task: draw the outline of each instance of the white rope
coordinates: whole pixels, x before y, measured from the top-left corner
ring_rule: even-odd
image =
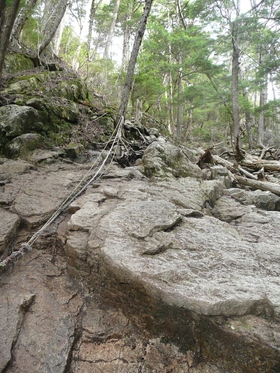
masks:
[[[7,258],[0,262],[0,267],[4,267],[8,262],[13,260],[20,255],[23,256],[25,252],[32,250],[32,246],[34,243],[48,226],[75,200],[78,196],[82,194],[87,187],[92,183],[100,179],[103,175],[105,171],[103,170],[106,163],[108,159],[112,153],[115,145],[119,142],[121,138],[121,133],[124,119],[122,116],[108,141],[97,159],[79,183],[67,198],[64,199],[64,200],[57,209],[42,227],[36,232],[32,236],[27,242],[22,244],[20,249],[11,253]],[[101,164],[98,169],[88,181],[82,186],[88,175],[97,164],[102,157],[102,155],[108,145],[112,140],[112,144],[106,156]]]

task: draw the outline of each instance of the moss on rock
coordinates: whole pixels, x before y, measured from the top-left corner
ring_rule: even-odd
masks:
[[[19,53],[11,53],[6,55],[4,63],[5,72],[12,74],[16,73],[20,71],[32,69],[34,66],[32,61],[24,55]]]

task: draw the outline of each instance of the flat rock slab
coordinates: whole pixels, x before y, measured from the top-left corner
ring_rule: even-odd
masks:
[[[170,305],[184,308],[205,315],[241,316],[250,313],[258,315],[280,313],[280,259],[279,234],[276,227],[280,225],[280,212],[265,212],[249,206],[240,209],[241,212],[229,217],[230,224],[215,217],[202,214],[206,202],[213,204],[218,199],[221,188],[217,182],[198,181],[190,178],[151,183],[132,181],[120,184],[104,181],[101,187],[89,193],[85,202],[80,204],[80,210],[73,214],[69,222],[70,235],[74,235],[74,230],[85,230],[89,233],[88,248],[89,257],[98,248],[102,258],[118,277],[142,285],[150,295],[165,302]],[[228,197],[230,204],[226,205],[226,197],[223,197],[215,209],[215,214],[222,216],[226,220],[226,209],[232,202],[237,210],[239,203]],[[95,193],[103,194],[106,199],[100,204],[96,203]],[[262,231],[266,240],[256,239],[256,233]],[[221,205],[223,210],[217,213]]]
[[[47,259],[34,251],[25,256],[12,273],[5,276],[5,280],[1,282],[0,307],[0,351],[0,373],[9,365],[8,372],[43,372],[64,373],[74,341],[75,319],[79,312],[83,303],[80,297],[67,278]]]
[[[24,170],[29,171],[28,163],[11,163],[10,161],[4,163],[2,169],[3,178],[5,177],[7,181],[0,192],[0,202],[4,205],[11,205],[10,211],[20,216],[25,223],[29,226],[36,226],[43,223],[59,208],[61,204],[70,194],[75,188],[85,173],[79,170],[71,168],[70,166],[61,167],[53,166],[53,170],[49,165],[49,169],[46,167],[38,171],[33,171],[32,176],[28,173],[24,173]],[[9,172],[7,168],[9,164],[11,167]],[[14,174],[10,171],[14,168]],[[1,168],[0,175],[1,177]]]
[[[56,258],[42,250],[38,251],[34,250],[25,255],[14,267],[11,272],[0,273],[0,372],[11,373],[62,373],[66,372],[81,373],[95,373],[129,372],[133,373],[153,371],[160,373],[182,373],[187,371],[191,373],[225,373],[214,365],[207,362],[200,363],[191,368],[195,357],[190,350],[187,354],[180,352],[179,347],[157,338],[150,338],[137,329],[133,324],[119,309],[111,308],[100,302],[104,295],[95,297],[95,292],[89,293],[85,283],[79,282],[82,286],[64,273],[66,266],[64,259],[60,257]],[[82,237],[87,232],[80,232]],[[235,323],[236,329],[240,326]]]

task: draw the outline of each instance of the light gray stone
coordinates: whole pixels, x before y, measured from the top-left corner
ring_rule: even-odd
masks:
[[[10,152],[10,153],[13,157],[21,155],[22,157],[26,156],[26,154],[35,149],[39,147],[42,142],[42,138],[41,135],[34,133],[25,133],[25,134],[18,136],[8,143],[7,147],[9,148]]]
[[[146,149],[142,158],[142,164],[144,168],[144,174],[148,177],[169,177],[167,176],[183,177],[192,176],[197,178],[202,177],[202,173],[201,169],[187,158],[182,150],[178,147],[163,139],[159,137],[156,141],[152,142]]]
[[[25,256],[13,272],[5,277],[5,281],[1,282],[0,305],[0,372],[9,363],[8,372],[63,373],[66,368],[74,340],[75,318],[80,311],[82,305],[82,301],[76,290],[71,289],[71,283],[47,258],[41,257],[34,251]]]
[[[131,181],[111,186],[110,181],[106,181],[98,192],[102,191],[107,198],[102,204],[102,208],[88,202],[80,205],[80,210],[72,216],[70,222],[75,222],[75,229],[82,230],[86,227],[90,235],[88,245],[90,256],[92,250],[100,249],[101,257],[118,277],[133,283],[141,283],[149,294],[170,304],[206,315],[240,316],[249,313],[259,314],[279,312],[280,298],[278,235],[272,234],[278,223],[279,213],[275,211],[273,217],[268,214],[259,214],[254,206],[243,206],[229,197],[218,198],[222,188],[218,181],[208,181],[185,178],[177,180],[172,179],[150,183]],[[269,248],[269,255],[263,256],[259,253],[265,251],[264,243],[251,237],[265,228],[267,232],[263,238]],[[208,201],[215,205],[216,217],[199,214]],[[115,204],[105,211],[106,203],[114,200]],[[86,221],[90,222],[92,216],[95,224],[86,225]],[[188,214],[188,210],[197,212],[193,215]]]
[[[236,199],[225,197],[227,196],[223,196],[217,200],[215,204],[215,206],[212,211],[212,214],[219,219],[223,221],[231,222],[233,220],[241,217],[244,215],[249,213],[254,210],[254,206],[250,205],[249,206],[240,204],[240,203],[235,200]]]
[[[32,131],[39,132],[43,130],[43,125],[40,120],[38,112],[34,108],[26,106],[20,106],[13,104],[7,105],[0,108],[0,130],[8,137],[13,138]]]
[[[5,293],[2,288],[2,293],[0,305],[0,347],[0,372],[2,372],[11,359],[12,355],[12,349],[14,344],[17,340],[24,320],[25,315],[33,301],[36,296],[28,291],[22,294],[19,294],[16,289],[12,289],[7,293]]]
[[[250,204],[254,204],[257,207],[264,210],[271,211],[275,210],[279,211],[280,209],[280,197],[274,194],[269,191],[263,191],[259,190],[251,191],[247,191],[235,188],[234,188],[227,190],[227,194],[231,195],[232,197],[241,203],[246,205]]]
[[[0,253],[2,253],[7,247],[10,242],[15,236],[19,227],[20,221],[20,219],[18,215],[9,212],[0,208]]]

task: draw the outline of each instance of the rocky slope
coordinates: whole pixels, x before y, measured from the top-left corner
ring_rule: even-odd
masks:
[[[137,166],[124,168],[112,164],[101,179],[89,187],[39,238],[28,253],[20,260],[3,268],[1,275],[1,360],[0,372],[197,372],[278,372],[280,366],[279,285],[279,198],[267,192],[246,192],[237,188],[230,188],[225,169],[214,167],[207,181],[200,169],[179,149],[159,137],[147,149]],[[90,166],[57,162],[45,165],[3,159],[0,166],[1,188],[1,244],[3,254],[26,240],[60,204],[67,194],[72,191]],[[252,201],[262,201],[269,211],[257,208]],[[182,170],[190,176],[173,177],[175,159],[177,175]]]
[[[90,91],[85,83],[77,74],[65,67],[61,68],[59,64],[47,64],[43,60],[41,65],[34,64],[31,59],[18,53],[8,55],[4,77],[0,91],[0,155],[16,158],[20,156],[26,158],[33,150],[37,149],[58,151],[59,155],[75,156],[86,147],[91,146],[97,142],[103,142],[111,133],[114,126],[110,108],[103,109],[99,100],[94,93]]]
[[[92,176],[108,154],[95,148],[84,152],[86,147],[106,138],[113,131],[113,122],[108,111],[101,114],[94,104],[92,95],[76,76],[60,69],[35,68],[32,61],[20,58],[8,61],[6,67],[10,73],[26,68],[28,62],[30,70],[6,76],[5,85],[0,93],[0,137],[2,157],[0,161],[0,327],[0,372],[76,373],[80,372],[183,373],[276,373],[280,371],[280,248],[279,244],[280,198],[269,192],[245,190],[233,186],[226,169],[216,165],[202,171],[196,164],[199,155],[185,148],[175,146],[152,130],[148,131],[127,122],[123,140],[114,147],[115,157],[109,157],[102,174],[49,225],[44,230],[38,231],[52,214],[59,209],[66,197],[79,188],[80,182]],[[26,253],[21,245],[29,241],[31,237],[36,237]],[[25,252],[14,259],[13,253]]]

